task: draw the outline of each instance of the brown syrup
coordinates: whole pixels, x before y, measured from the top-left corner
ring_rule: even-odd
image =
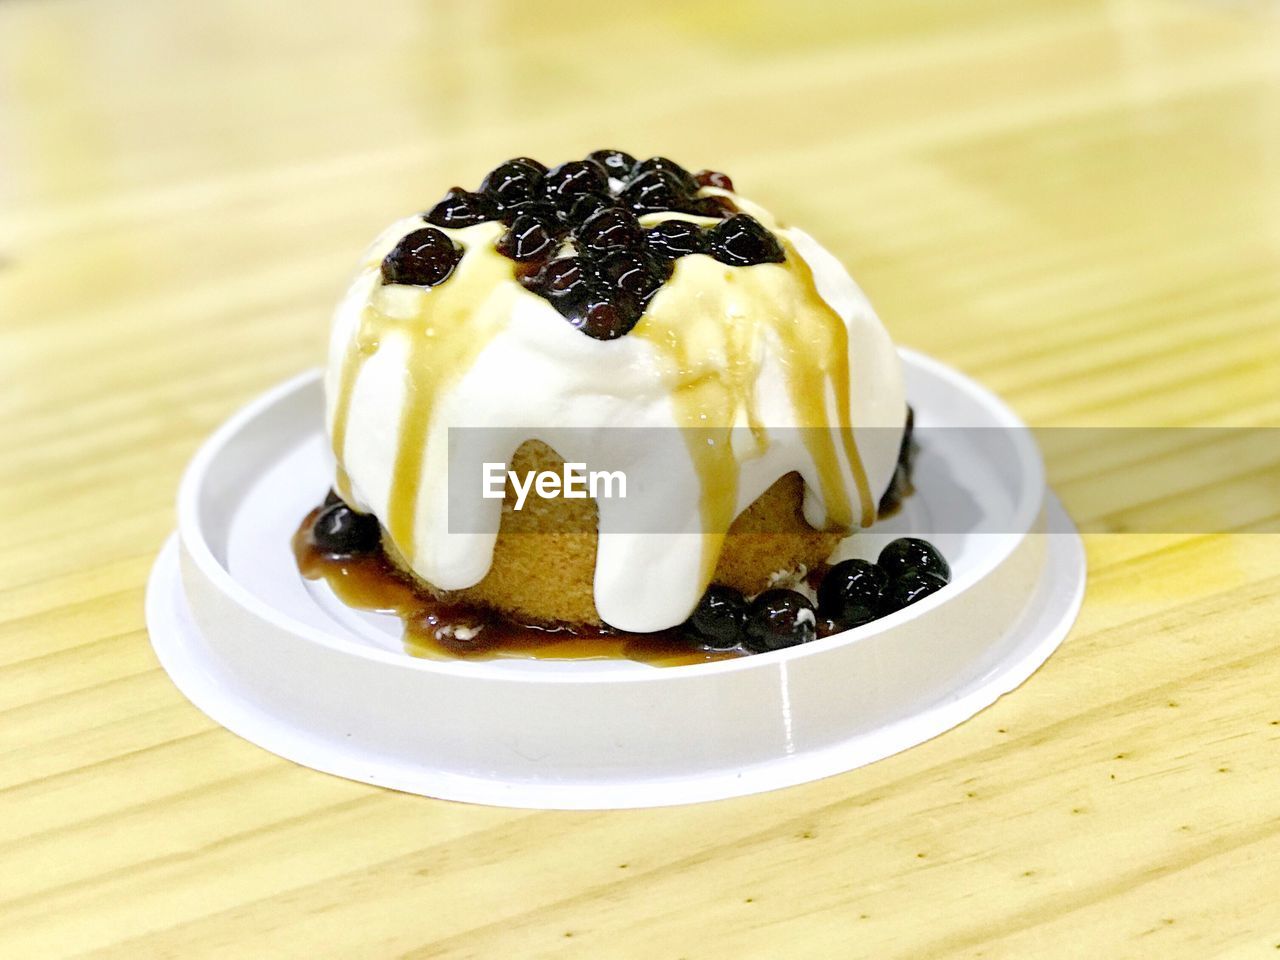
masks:
[[[323,580],[342,602],[353,608],[398,615],[404,625],[404,648],[410,655],[430,659],[487,660],[501,658],[588,660],[593,659],[627,659],[657,666],[679,666],[730,659],[746,654],[741,650],[717,651],[698,646],[674,630],[648,634],[633,634],[601,628],[549,628],[518,624],[495,613],[469,605],[439,601],[420,590],[386,558],[381,549],[371,553],[337,556],[318,550],[311,537],[311,527],[320,510],[309,513],[293,536],[292,545],[300,573],[309,580]],[[457,637],[459,626],[465,631],[479,628],[470,640]]]

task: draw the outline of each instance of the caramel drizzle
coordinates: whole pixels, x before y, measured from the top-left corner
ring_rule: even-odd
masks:
[[[444,231],[469,250],[446,281],[437,287],[376,286],[361,316],[358,332],[348,347],[339,376],[331,437],[338,468],[338,493],[350,497],[344,458],[352,396],[361,371],[387,338],[397,336],[406,338],[405,399],[401,414],[386,517],[382,519],[394,543],[407,558],[415,556],[417,511],[433,411],[444,389],[462,377],[486,344],[500,331],[509,312],[509,304],[490,303],[494,298],[513,299],[521,292],[512,283],[512,264],[492,249],[502,224],[488,223],[464,230]],[[379,259],[366,264],[365,270],[379,270]]]
[[[854,479],[860,503],[860,528],[870,527],[876,518],[877,501],[872,493],[861,456],[857,448],[852,420],[851,375],[849,364],[848,328],[840,317],[820,295],[810,267],[785,238],[779,238],[789,252],[788,261],[792,272],[803,285],[808,305],[826,317],[828,330],[832,340],[828,356],[831,363],[827,378],[833,392],[840,438],[846,462]],[[806,432],[806,439],[815,436],[823,439],[825,448],[831,446],[831,432],[825,428]],[[799,406],[798,392],[801,387],[793,377],[790,382],[794,402]],[[832,475],[824,472],[824,485],[829,486]],[[848,510],[842,484],[840,495]],[[828,463],[832,459],[829,453],[824,455]],[[825,426],[825,408],[821,427]],[[809,449],[814,456],[812,442]],[[820,405],[825,404],[825,394]]]
[[[369,321],[370,309],[366,306],[363,310],[357,333],[348,345],[340,369],[333,421],[330,432],[331,444],[337,462],[335,489],[349,503],[352,499],[350,479],[344,465],[344,456],[352,395],[357,378],[367,360],[376,353],[381,340],[365,336],[366,332],[370,327],[378,328],[379,324]],[[371,269],[366,263],[365,270]]]
[[[739,467],[731,446],[731,432],[740,411],[744,415],[762,453],[765,439],[755,398],[759,338],[768,327],[780,343],[788,392],[809,453],[816,468],[829,525],[843,530],[853,527],[853,515],[828,414],[828,391],[835,404],[840,447],[856,485],[862,527],[872,524],[876,506],[853,435],[847,325],[819,294],[810,267],[782,234],[777,235],[788,257],[783,264],[764,264],[746,268],[715,266],[723,272],[724,284],[679,284],[679,273],[688,261],[678,261],[668,297],[660,292],[631,334],[648,340],[667,358],[674,406],[699,478],[703,527],[702,588],[711,582],[725,534],[736,515]],[[725,354],[722,367],[697,366],[708,343],[689,331],[705,317]],[[736,298],[750,306],[746,311],[731,311],[732,289],[745,288]],[[779,270],[791,274],[792,283],[776,283]]]

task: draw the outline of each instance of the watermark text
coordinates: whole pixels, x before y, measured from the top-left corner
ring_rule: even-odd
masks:
[[[543,499],[627,498],[626,474],[622,471],[587,471],[585,462],[565,462],[561,472],[549,470],[526,472],[522,477],[516,471],[508,470],[505,463],[485,462],[482,466],[482,496],[487,499],[504,499],[506,484],[509,480],[515,493],[514,510],[522,510],[531,490]]]

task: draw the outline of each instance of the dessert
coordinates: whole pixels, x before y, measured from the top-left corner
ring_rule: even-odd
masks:
[[[910,488],[910,423],[896,351],[872,309],[841,264],[814,240],[739,194],[724,173],[692,173],[662,156],[640,161],[618,151],[599,151],[550,169],[526,157],[507,161],[489,173],[475,192],[453,187],[430,211],[395,223],[376,240],[334,317],[326,381],[326,422],[337,464],[336,495],[306,520],[297,541],[318,576],[316,557],[368,558],[409,590],[394,607],[452,644],[483,646],[519,627],[571,635],[603,650],[605,637],[683,638],[705,653],[775,649],[851,626],[927,595],[945,581],[945,562],[920,540],[864,568],[824,567],[837,542],[891,508]],[[629,494],[617,500],[521,487],[521,477],[569,475],[576,466],[623,475]],[[486,496],[476,468],[497,462],[510,472],[502,496]]]

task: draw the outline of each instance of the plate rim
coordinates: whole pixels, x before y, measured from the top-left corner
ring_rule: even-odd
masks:
[[[208,580],[237,605],[276,628],[338,652],[402,669],[478,679],[513,680],[511,672],[486,661],[460,662],[411,657],[356,642],[346,636],[299,621],[250,592],[214,555],[199,517],[203,482],[217,456],[249,423],[294,393],[309,388],[323,377],[323,369],[316,366],[283,381],[241,406],[202,443],[181,477],[177,498],[178,535],[186,554]],[[976,399],[997,424],[1011,430],[1019,457],[1019,474],[1022,485],[1011,532],[1000,534],[1004,541],[954,585],[959,588],[981,580],[1006,561],[1033,530],[1049,498],[1041,455],[1028,428],[1006,403],[992,391],[947,365],[912,349],[898,347],[903,364],[913,366]],[[841,646],[862,642],[929,613],[950,599],[942,591],[876,621],[801,645],[732,659],[668,667],[661,670],[603,674],[589,670],[530,672],[520,674],[521,683],[657,683],[773,667],[821,655]]]
[[[964,691],[875,731],[875,746],[868,746],[870,734],[855,734],[838,743],[729,771],[723,768],[640,780],[566,783],[522,782],[469,776],[424,766],[407,769],[405,764],[359,751],[341,740],[289,725],[250,698],[236,697],[213,671],[202,669],[189,638],[179,638],[178,622],[184,612],[192,630],[199,631],[186,605],[180,570],[179,533],[170,533],[151,570],[145,596],[146,619],[154,653],[179,691],[201,712],[235,735],[286,760],[323,773],[376,786],[435,799],[520,809],[597,810],[654,808],[729,799],[783,789],[850,772],[938,737],[981,712],[1028,680],[1062,644],[1077,619],[1087,587],[1087,562],[1082,538],[1055,495],[1048,492],[1044,502],[1049,527],[1035,535],[1047,537],[1046,559],[1023,618],[1035,607],[1056,609],[1053,628],[1030,643],[1020,656],[1003,661],[998,668],[970,682]],[[1054,573],[1059,564],[1071,579],[1071,590],[1063,591]],[[270,719],[268,723],[253,723],[254,712]]]

